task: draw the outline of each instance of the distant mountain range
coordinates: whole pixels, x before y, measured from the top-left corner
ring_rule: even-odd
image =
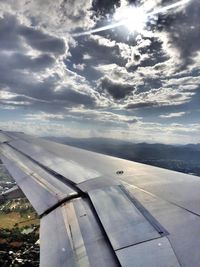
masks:
[[[157,144],[139,143],[133,143],[119,140],[100,138],[85,138],[81,139],[66,137],[47,137],[47,139],[61,143],[97,152],[118,157],[151,165],[173,170],[181,172],[188,173],[200,176],[200,144],[176,145],[168,145],[156,143]]]

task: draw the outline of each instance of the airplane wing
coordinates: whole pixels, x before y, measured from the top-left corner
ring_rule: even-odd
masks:
[[[0,131],[0,155],[1,159],[20,188],[32,204],[40,217],[40,267],[47,267],[114,267],[118,266],[127,267],[195,267],[200,266],[200,178],[193,176],[133,162],[80,149],[64,145],[16,132],[6,132]]]

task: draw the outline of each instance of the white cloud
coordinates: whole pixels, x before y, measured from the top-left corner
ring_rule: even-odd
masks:
[[[54,114],[42,112],[38,113],[30,114],[25,115],[25,120],[32,121],[37,121],[41,122],[43,121],[58,120],[62,120],[64,119],[64,115],[62,114]]]
[[[0,100],[8,100],[14,98],[16,95],[17,97],[17,94],[9,92],[10,91],[3,90],[1,91],[0,92]]]
[[[111,41],[110,39],[100,36],[96,35],[92,35],[91,34],[90,39],[93,40],[99,45],[108,47],[112,47],[116,46],[116,41]]]
[[[73,64],[73,68],[76,69],[77,69],[81,71],[85,69],[86,65],[84,64]]]
[[[129,116],[128,116],[115,113],[115,111],[93,110],[88,110],[80,108],[75,108],[68,112],[69,117],[70,116],[73,116],[74,119],[77,118],[80,120],[86,121],[90,123],[106,123],[111,125],[112,122],[112,124],[118,126],[116,125],[122,126],[130,124],[136,123],[142,118],[131,115]]]
[[[175,113],[170,113],[163,115],[158,116],[161,118],[172,118],[181,117],[187,113],[185,112],[179,112]]]
[[[54,136],[71,136],[79,138],[86,137],[100,137],[113,138],[120,139],[133,142],[143,142],[145,139],[145,142],[153,143],[157,142],[169,144],[179,144],[196,143],[200,143],[200,124],[173,124],[165,125],[157,123],[149,123],[140,121],[140,122],[131,124],[127,127],[117,127],[113,124],[108,128],[101,125],[92,125],[88,128],[88,124],[84,127],[76,122],[65,124],[61,121],[60,123],[51,121],[50,124],[48,120],[38,121],[40,120],[13,121],[11,120],[6,122],[0,121],[0,128],[7,131],[23,131],[29,134],[44,136],[48,136],[52,134]]]
[[[50,33],[57,34],[62,34],[67,33],[79,27],[84,28],[92,27],[94,25],[94,21],[90,17],[92,14],[91,8],[92,6],[92,0],[70,0],[66,1],[60,0],[55,1],[47,0],[32,0],[28,1],[24,0],[9,0],[0,3],[1,12],[9,12],[16,15],[22,23],[27,25],[31,25],[31,20],[37,23],[37,26]]]
[[[83,56],[83,60],[90,60],[92,57],[88,54],[84,54]]]

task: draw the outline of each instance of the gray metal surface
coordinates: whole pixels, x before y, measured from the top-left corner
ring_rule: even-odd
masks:
[[[25,157],[20,153],[10,147],[6,144],[1,144],[0,147],[0,155],[3,155],[8,158],[14,162],[19,164],[25,168],[25,169],[28,167],[26,167],[28,163],[30,160],[26,157]]]
[[[116,179],[112,178],[99,177],[97,178],[91,179],[81,183],[77,184],[77,188],[84,192],[88,192],[97,189],[108,187],[116,185],[120,185],[120,181]]]
[[[192,176],[170,171],[164,170],[157,168],[154,169],[152,173],[150,168],[149,173],[147,173],[140,176],[140,171],[138,168],[138,176],[134,175],[128,176],[123,178],[123,181],[132,184],[141,188],[165,200],[180,206],[191,211],[200,215],[200,181],[199,177]],[[145,170],[146,168],[149,166],[145,166]]]
[[[92,206],[88,199],[78,199],[74,202],[74,206],[77,216],[78,223],[79,223],[82,236],[91,266],[99,267],[103,266],[114,267],[119,265],[116,259],[115,255],[102,230],[97,219],[96,215],[93,210]]]
[[[162,198],[172,202],[192,211],[200,215],[200,181],[199,177],[192,176],[177,172],[163,169],[138,163],[103,155],[92,152],[86,151],[68,146],[60,145],[57,153],[62,154],[62,156],[70,157],[78,163],[79,163],[83,166],[91,168],[98,171],[102,176],[107,177],[113,177],[114,175],[119,179],[123,180],[129,183],[134,184],[144,189],[161,197]],[[119,170],[123,170],[124,174],[117,177],[116,172]],[[48,147],[52,147],[52,149],[56,150],[56,143],[52,144]],[[68,156],[66,155],[68,150]]]
[[[11,138],[10,138],[6,135],[4,133],[0,132],[0,143],[3,143],[11,140]]]
[[[146,242],[120,250],[119,249],[116,253],[122,266],[125,267],[180,267],[180,265],[168,240],[166,237],[162,237],[164,238],[160,238],[150,241]]]
[[[71,201],[53,211],[49,214],[41,219],[40,236],[41,251],[40,264],[41,267],[64,267],[68,266],[73,267],[73,266],[86,267],[114,267],[119,266],[116,257],[100,229],[95,217],[87,200],[81,199],[80,198]]]
[[[24,133],[20,132],[7,131],[3,131],[4,135],[5,134],[13,140],[20,139],[26,136]]]
[[[18,165],[19,173],[15,171],[15,175],[23,176],[24,175],[20,172],[25,172],[26,175],[31,175],[35,178],[37,178],[37,176],[41,176],[40,182],[45,184],[45,180],[46,181],[46,185],[50,184],[53,188],[57,194],[57,198],[61,198],[64,196],[70,195],[76,192],[73,187],[69,184],[63,183],[64,182],[61,183],[59,179],[45,170],[34,162],[30,160],[30,159],[18,152],[14,150],[10,147],[6,145],[1,145],[0,148],[1,153],[2,151],[2,155],[4,155],[8,158],[14,163]],[[12,166],[9,167],[12,168]]]
[[[88,168],[98,172],[99,176],[110,177],[116,176],[120,179],[140,187],[162,198],[172,202],[190,210],[200,215],[200,179],[197,177],[163,169],[147,165],[129,161],[84,150],[52,142],[45,140],[24,135],[24,139],[28,142],[36,144],[49,151],[49,152],[53,152],[58,156],[76,163],[86,169]],[[117,176],[116,172],[120,170],[124,171],[124,175]]]
[[[32,175],[30,174],[32,173],[27,171],[25,172],[13,161],[9,158],[7,158],[7,155],[5,156],[1,154],[1,159],[3,163],[6,167],[6,168],[10,174],[14,179],[17,183],[20,183],[22,179],[28,175]]]
[[[167,236],[181,265],[185,267],[194,267],[199,266],[200,260],[200,255],[199,251],[200,245],[200,217],[184,209],[147,192],[135,187],[131,185],[126,185],[128,189],[157,220],[171,233]]]
[[[36,182],[30,175],[26,175],[24,172],[20,170],[18,166],[7,159],[7,158],[4,157],[2,158],[4,165],[5,163],[6,167],[19,186],[31,203],[39,215],[43,213],[58,202],[58,200],[55,194],[53,194],[50,192],[44,187],[39,183]],[[21,176],[19,175],[21,172]]]
[[[63,145],[18,133],[9,133],[9,137],[17,140],[11,144],[17,145],[25,153],[32,153],[35,159],[74,182],[78,188],[88,193],[95,210],[91,206],[88,199],[80,199],[72,201],[73,205],[68,202],[60,208],[55,209],[42,218],[41,237],[41,266],[68,266],[73,266],[73,259],[81,266],[88,265],[88,261],[91,266],[117,266],[116,253],[123,267],[136,266],[168,267],[167,263],[178,267],[176,257],[182,267],[198,267],[200,262],[200,178],[129,161],[103,155]],[[54,175],[48,173],[3,143],[0,149],[5,156],[4,163],[7,159],[6,165],[15,179],[36,209],[40,213],[62,198],[62,194],[71,190],[65,188],[63,183]],[[105,180],[114,177],[122,180],[134,196],[159,223],[170,233],[167,237],[168,241],[164,238],[162,249],[158,248],[156,241],[161,240],[153,226],[124,195],[117,190],[118,186],[113,187],[112,180]],[[60,252],[68,248],[69,242],[71,247],[67,253],[67,257]],[[123,171],[122,175],[116,175],[118,171]]]
[[[10,173],[31,203],[39,215],[43,213],[50,208],[59,202],[67,197],[77,195],[77,193],[71,186],[64,183],[59,180],[55,177],[44,170],[39,166],[19,153],[15,151],[13,153],[12,149],[3,145],[4,148],[0,150],[4,155],[1,154],[1,158],[3,162]]]
[[[65,225],[63,218],[62,212],[60,208],[58,208],[40,220],[40,267],[56,267],[54,266],[64,267],[68,266],[73,267],[77,267],[73,251],[67,231]]]
[[[160,235],[141,213],[133,204],[124,193],[119,186],[114,186],[109,188],[93,190],[89,193],[92,203],[106,232],[114,250],[115,250],[142,242],[155,238],[160,237]]]
[[[27,155],[36,161],[40,162],[43,165],[51,169],[57,173],[65,177],[70,180],[74,183],[76,184],[85,181],[85,180],[94,178],[99,176],[100,175],[97,171],[82,166],[75,161],[59,157],[52,151],[50,152],[41,147],[42,146],[32,144],[22,140],[16,140],[9,143],[12,147],[18,150]]]

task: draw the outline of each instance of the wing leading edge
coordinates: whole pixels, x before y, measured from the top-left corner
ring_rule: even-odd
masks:
[[[0,131],[0,156],[8,170],[40,216],[41,220],[40,235],[41,250],[40,257],[40,267],[71,266],[104,266],[143,267],[147,266],[158,267],[185,266],[196,267],[200,262],[199,248],[200,244],[200,182],[198,177],[186,175],[112,157],[67,146],[19,133]],[[123,173],[120,177],[115,174],[123,169]]]

